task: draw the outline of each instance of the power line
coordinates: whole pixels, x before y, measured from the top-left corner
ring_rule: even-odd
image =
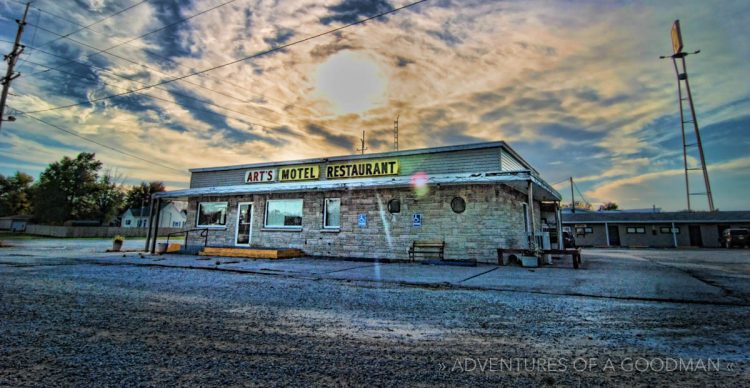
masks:
[[[204,100],[164,88],[156,88],[158,89],[185,98],[206,104],[221,109],[238,114],[251,119],[259,119],[239,111],[215,104],[209,101]],[[148,94],[139,92],[139,94],[180,106],[189,109],[198,110],[220,115],[218,112],[203,108],[191,106],[189,107],[174,101]],[[27,63],[37,66],[44,67],[50,70],[78,77],[82,76],[76,73],[68,72],[31,61],[27,61]],[[266,129],[273,130],[273,128],[266,125],[238,119],[246,124],[258,126]],[[143,82],[132,80],[109,71],[102,70],[122,79],[133,82],[144,84]],[[110,86],[124,90],[129,90],[129,89],[102,81],[99,81],[104,85]],[[273,122],[265,119],[260,119],[281,127],[283,124]],[[236,119],[236,117],[228,116]]]
[[[103,53],[118,59],[134,64],[169,77],[173,76],[158,69],[146,65],[122,56],[106,51],[108,49],[100,49],[83,42],[68,37],[67,39],[77,44],[91,49],[97,51],[95,54]],[[184,81],[188,84],[199,87],[201,88],[244,103],[248,103],[248,101],[237,97],[230,94],[206,87],[198,83],[188,81]],[[59,35],[60,34],[40,26],[36,25],[41,30],[52,34]],[[65,65],[69,63],[64,63],[58,66]],[[89,57],[94,55],[92,53]],[[29,25],[33,25],[30,22]],[[30,75],[36,75],[35,73]]]
[[[263,51],[238,59],[219,65],[185,75],[146,86],[126,92],[98,98],[83,102],[34,111],[28,113],[37,113],[69,108],[82,105],[87,103],[99,101],[134,93],[143,90],[177,81],[188,78],[192,76],[205,73],[241,62],[260,57],[275,52],[327,35],[343,30],[350,27],[365,23],[365,22],[391,14],[417,5],[425,2],[429,0],[418,0],[418,1],[371,16],[361,20],[346,24],[336,28],[285,44],[273,47],[267,50]]]
[[[32,7],[51,16],[72,24],[85,28],[92,32],[105,36],[109,38],[113,38],[112,36],[96,30],[87,27],[75,21],[48,11],[37,7]],[[148,54],[164,60],[166,60],[182,68],[187,68],[187,66],[181,64],[177,61],[169,57],[159,54],[147,49],[148,50]],[[103,50],[101,51],[107,51],[118,46],[125,44],[131,45],[133,41],[155,32],[159,30],[154,30],[133,39],[131,39],[125,42],[121,42],[116,45]],[[229,85],[234,88],[238,88],[238,86],[223,80],[204,75],[205,78],[215,81],[224,85]],[[185,21],[200,14],[196,14],[189,17],[185,18],[159,29],[160,30]],[[258,96],[260,97],[278,101],[283,103],[283,101],[267,96]],[[86,58],[98,54],[98,52],[92,54],[83,56]],[[211,10],[201,11],[201,13],[205,13]],[[67,63],[64,63],[57,66],[63,66]],[[252,101],[241,100],[244,102],[250,102]],[[213,91],[213,89],[207,89]],[[34,75],[39,73],[34,73]]]
[[[177,169],[164,164],[159,163],[134,154],[123,151],[119,149],[97,141],[93,139],[84,136],[76,132],[51,123],[22,111],[13,108],[9,106],[11,109],[25,116],[61,131],[82,139],[106,148],[124,155],[149,163],[184,174],[187,171]]]
[[[59,35],[58,37],[44,43],[39,46],[42,47],[59,40],[70,36],[85,29],[90,29],[90,27],[100,23],[113,17],[123,13],[129,10],[147,2],[149,0],[143,0],[139,2],[123,9],[115,12],[109,15],[90,24],[68,33],[64,35]],[[37,8],[38,9],[41,11],[41,9]]]
[[[579,189],[577,184],[574,183],[573,185],[575,188],[575,189],[581,197],[585,204],[590,205],[592,204],[587,200],[586,199]]]
[[[283,126],[284,124],[271,121],[270,120],[252,116],[242,112],[213,103],[209,101],[198,98],[161,87],[155,87],[156,89],[205,104],[255,120],[257,119],[265,121],[276,126]],[[202,111],[217,115],[236,119],[248,125],[252,125],[271,130],[276,129],[266,125],[255,122],[240,119],[231,115],[221,114],[211,110],[194,106],[188,106],[184,104],[149,94],[140,92],[139,94],[189,109]],[[141,81],[135,80],[125,77],[105,68],[81,62],[43,50],[44,49],[32,48],[44,54],[70,61],[70,63],[74,63],[91,68],[100,70],[118,78],[145,85],[146,83]],[[31,65],[46,68],[44,71],[33,73],[31,75],[54,71],[78,77],[83,77],[79,74],[65,71],[46,65],[27,60],[26,62]],[[123,87],[102,81],[98,81],[102,84],[124,90],[130,90]],[[269,108],[258,106],[273,113],[277,113]],[[0,42],[9,43],[14,43],[1,38]],[[28,49],[33,47],[26,46]]]

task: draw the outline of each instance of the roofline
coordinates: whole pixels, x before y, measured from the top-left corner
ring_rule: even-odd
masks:
[[[240,194],[260,194],[286,192],[302,192],[309,191],[373,189],[397,187],[410,187],[411,183],[408,176],[397,179],[392,177],[370,178],[313,181],[307,181],[291,184],[281,184],[277,183],[267,184],[244,185],[205,187],[154,193],[153,198],[176,198],[196,196],[229,195]],[[430,185],[494,184],[511,182],[530,181],[546,191],[553,200],[560,200],[560,196],[556,191],[547,189],[544,181],[527,171],[512,172],[496,172],[461,175],[449,174],[434,175],[430,177]]]
[[[315,158],[286,161],[266,162],[226,166],[197,168],[189,169],[190,173],[197,172],[207,172],[278,166],[321,163],[327,162],[392,157],[459,151],[492,148],[503,148],[516,158],[527,168],[535,172],[537,172],[507,144],[503,141],[495,141],[493,142],[485,142],[460,145],[425,148],[365,154],[354,154],[320,158]]]

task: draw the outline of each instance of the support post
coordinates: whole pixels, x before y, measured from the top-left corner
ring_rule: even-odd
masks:
[[[571,178],[570,176],[570,180],[571,198],[571,207],[572,213],[575,213],[575,204],[574,189],[573,185],[574,185],[572,176]]]
[[[161,198],[156,198],[156,205],[155,207],[156,219],[153,223],[154,237],[153,241],[151,243],[151,252],[152,254],[156,253],[156,241],[159,237],[159,217],[161,214]]]
[[[152,231],[152,224],[154,204],[154,199],[152,198],[150,202],[150,207],[148,219],[148,225],[146,242],[144,250],[147,252],[151,251],[150,250],[150,246]]]
[[[565,249],[564,242],[562,226],[562,213],[560,208],[560,204],[561,203],[557,202],[555,203],[556,209],[556,215],[557,225],[556,225],[558,233],[558,248],[559,250],[563,250]]]
[[[674,248],[677,248],[678,246],[677,238],[676,234],[676,230],[674,222],[672,222],[671,225],[671,232],[672,232]]]
[[[605,221],[604,225],[606,240],[606,246],[608,247],[612,246],[610,244],[610,238],[609,234],[608,223],[606,222]]]
[[[529,178],[528,184],[528,188],[527,192],[528,194],[528,200],[530,217],[531,233],[530,244],[529,248],[534,251],[536,250],[536,225],[534,211],[533,188],[533,181]]]

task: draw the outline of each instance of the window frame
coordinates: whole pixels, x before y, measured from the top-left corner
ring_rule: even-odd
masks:
[[[401,211],[401,202],[399,198],[393,198],[388,201],[387,205],[387,209],[390,214],[399,214]],[[395,210],[394,207],[398,207]]]
[[[323,228],[327,230],[339,230],[341,227],[341,198],[337,197],[330,198],[324,198],[323,219]],[[328,206],[330,201],[338,201],[339,207],[339,225],[331,226],[327,225],[328,217]]]
[[[303,198],[283,198],[279,199],[269,199],[265,201],[264,218],[263,229],[272,229],[295,230],[302,230],[302,223],[304,220],[304,202]],[[300,205],[300,220],[301,225],[268,225],[268,215],[270,204],[273,202],[286,202],[293,201],[299,201]]]
[[[227,228],[227,221],[229,214],[229,205],[228,201],[209,201],[205,202],[198,202],[196,213],[196,227],[201,228],[209,228],[218,229]],[[210,225],[200,224],[201,206],[204,204],[224,204],[225,208],[224,219],[224,224],[218,224]]]
[[[643,226],[635,226],[629,227],[631,226],[627,227],[626,228],[626,234],[645,234],[646,232],[646,228]]]
[[[463,197],[459,196],[454,196],[456,197],[453,197],[450,203],[451,210],[456,214],[461,214],[465,212],[466,210],[466,201]],[[458,212],[454,206],[454,202],[458,201],[456,200],[460,200],[461,203],[463,208],[459,211]]]

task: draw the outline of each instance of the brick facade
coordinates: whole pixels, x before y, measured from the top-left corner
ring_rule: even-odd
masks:
[[[446,242],[446,259],[473,260],[484,262],[496,262],[496,248],[519,248],[528,246],[522,204],[527,201],[527,196],[503,184],[430,187],[429,193],[419,199],[409,188],[259,194],[245,195],[200,197],[190,198],[187,223],[189,228],[195,228],[198,202],[228,201],[227,227],[212,229],[209,235],[209,246],[234,246],[238,202],[253,202],[251,246],[266,248],[298,248],[313,256],[402,259],[408,259],[408,250],[413,240],[442,240]],[[302,230],[270,230],[264,228],[265,203],[267,199],[303,199]],[[323,229],[323,210],[325,198],[341,198],[341,228],[337,232]],[[466,211],[458,215],[452,211],[450,203],[458,195],[466,200]],[[401,201],[401,213],[389,214],[386,203],[395,197]],[[411,226],[413,213],[423,214],[422,227]],[[357,216],[363,213],[367,215],[366,228],[359,228]],[[537,227],[541,219],[539,202],[535,202],[534,209]],[[199,237],[191,238],[191,244],[203,244]]]

